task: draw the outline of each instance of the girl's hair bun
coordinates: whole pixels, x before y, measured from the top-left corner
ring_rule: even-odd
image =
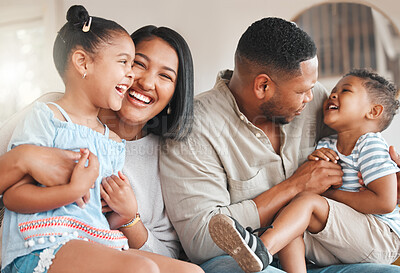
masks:
[[[66,16],[67,21],[72,24],[83,24],[88,21],[89,17],[89,15],[87,11],[83,6],[79,5],[74,5],[69,8],[69,9]]]

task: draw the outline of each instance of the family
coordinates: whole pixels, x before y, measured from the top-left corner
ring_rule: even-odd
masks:
[[[53,50],[54,63],[65,85],[65,93],[47,93],[1,127],[0,188],[6,209],[3,222],[1,272],[203,272],[207,273],[274,272],[400,272],[400,267],[391,264],[400,256],[400,218],[397,204],[400,158],[393,147],[389,147],[379,133],[390,124],[399,107],[397,87],[368,69],[353,70],[344,76],[330,93],[318,82],[318,63],[316,47],[310,36],[294,24],[283,19],[270,17],[256,21],[243,33],[236,48],[234,69],[221,71],[213,89],[194,97],[194,69],[190,50],[182,35],[167,27],[145,26],[130,34],[116,22],[90,15],[84,6],[69,7],[66,24],[58,31]]]

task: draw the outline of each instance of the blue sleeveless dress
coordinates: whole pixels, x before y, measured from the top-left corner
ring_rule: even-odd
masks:
[[[4,218],[3,231],[2,258],[2,269],[18,257],[26,255],[34,251],[56,246],[69,240],[76,239],[97,242],[115,249],[126,249],[128,245],[127,239],[119,230],[111,230],[107,220],[103,214],[100,195],[100,185],[102,178],[122,170],[125,158],[125,141],[119,142],[109,139],[109,129],[106,125],[104,135],[84,126],[73,123],[65,111],[59,106],[55,104],[67,121],[61,121],[55,118],[52,110],[45,103],[37,102],[25,119],[15,130],[10,142],[8,149],[24,144],[31,144],[77,151],[81,148],[87,148],[97,156],[100,164],[99,171],[99,176],[96,181],[94,188],[90,189],[90,201],[83,209],[78,207],[75,203],[49,211],[31,214],[21,214],[6,210]]]

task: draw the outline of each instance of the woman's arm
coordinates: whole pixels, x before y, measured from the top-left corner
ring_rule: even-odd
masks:
[[[46,186],[52,186],[65,184],[69,182],[73,170],[81,155],[77,152],[70,151],[53,148],[44,147],[26,144],[18,146],[6,153],[0,157],[0,194],[3,194],[7,189],[15,184],[27,175],[31,176],[37,181]]]
[[[12,210],[22,213],[31,213],[41,211],[45,211],[53,209],[72,203],[79,198],[85,195],[98,177],[99,173],[99,164],[96,156],[91,153],[86,149],[82,149],[79,161],[76,163],[72,173],[70,183],[51,187],[40,187],[32,183],[33,179],[28,175],[24,177],[21,181],[12,186],[4,193],[3,200],[6,207]],[[47,172],[48,168],[45,164],[46,168],[41,167],[41,171],[36,171],[40,177],[47,177],[43,173]],[[86,168],[85,166],[87,159],[89,163]]]
[[[358,192],[351,192],[339,190],[329,190],[323,194],[325,196],[329,198],[345,204],[362,213],[369,214],[383,214],[392,212],[397,203],[397,183],[396,174],[391,174],[377,179],[369,183],[365,190]]]

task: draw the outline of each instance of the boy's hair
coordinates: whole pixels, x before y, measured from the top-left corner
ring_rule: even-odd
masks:
[[[71,52],[75,49],[80,48],[90,54],[95,54],[101,45],[105,43],[110,43],[111,40],[116,33],[124,33],[129,37],[129,33],[121,26],[116,22],[97,17],[90,17],[86,9],[80,5],[74,5],[69,8],[66,15],[67,23],[59,30],[54,43],[53,50],[53,59],[57,70],[62,79],[65,73]],[[83,30],[84,25],[89,26],[89,31],[85,32]]]
[[[375,103],[381,104],[384,108],[383,113],[381,120],[380,127],[380,131],[385,130],[390,124],[400,105],[399,101],[397,100],[399,91],[395,85],[376,73],[370,70],[366,69],[354,69],[345,75],[344,77],[349,76],[354,76],[364,80],[362,84],[366,89],[372,101]]]
[[[190,132],[192,127],[193,117],[194,78],[193,62],[190,50],[184,38],[177,32],[167,27],[157,27],[152,25],[148,25],[141,28],[132,33],[131,37],[136,45],[143,41],[148,41],[157,38],[161,39],[170,45],[176,51],[178,58],[178,67],[176,85],[173,96],[169,104],[157,115],[146,124],[147,131],[160,136],[177,140],[183,140]],[[170,108],[170,114],[166,113],[168,108]]]
[[[300,72],[300,63],[306,61],[315,57],[317,52],[316,46],[311,37],[294,23],[280,18],[268,17],[255,22],[244,32],[239,41],[236,51],[236,60],[247,61],[252,66],[256,65],[265,73],[269,75],[278,75],[279,77],[290,76],[290,77],[297,76]]]

